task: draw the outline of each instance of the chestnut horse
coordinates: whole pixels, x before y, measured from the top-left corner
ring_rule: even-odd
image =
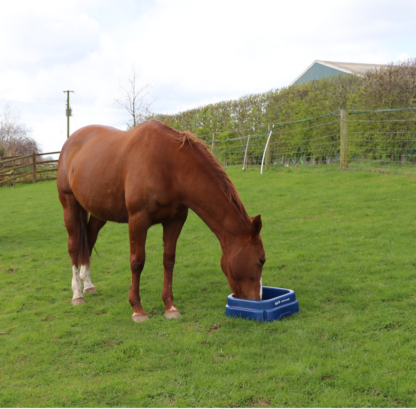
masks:
[[[222,247],[221,267],[235,296],[240,298],[260,300],[262,296],[262,271],[265,255],[260,234],[262,224],[260,215],[250,218],[233,184],[218,161],[199,139],[187,132],[179,132],[153,118],[128,131],[121,131],[110,127],[98,126],[87,126],[73,133],[63,146],[59,160],[57,183],[60,201],[63,207],[65,225],[68,233],[68,249],[72,264],[73,305],[84,304],[81,281],[84,285],[83,293],[96,293],[90,277],[90,258],[100,229],[109,221],[129,224],[131,281],[129,301],[134,311],[132,319],[138,323],[149,318],[142,306],[139,292],[141,275],[145,262],[145,245],[148,228],[160,222],[163,226],[163,238],[164,252],[163,258],[164,276],[162,296],[166,309],[165,318],[178,318],[180,314],[174,303],[172,280],[177,240],[188,215],[188,208],[192,209],[216,235]]]

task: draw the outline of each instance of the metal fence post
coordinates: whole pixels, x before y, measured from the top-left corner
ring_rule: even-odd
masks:
[[[249,143],[250,139],[250,135],[248,135],[248,136],[245,149],[245,153],[243,162],[243,166],[242,170],[245,170],[246,167],[247,169],[249,165],[248,162],[248,158],[247,158]]]
[[[262,174],[263,172],[263,168],[265,159],[268,146],[270,140],[274,127],[274,125],[273,124],[269,133],[268,139],[267,139],[263,154],[261,164],[261,169],[260,173]]]
[[[340,170],[343,171],[347,170],[348,166],[348,111],[345,109],[341,109],[340,112]]]
[[[216,155],[215,154],[215,146],[216,138],[216,134],[214,131],[212,139],[212,154]]]

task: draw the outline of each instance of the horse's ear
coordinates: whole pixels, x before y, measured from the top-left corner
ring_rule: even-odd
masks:
[[[256,216],[251,218],[251,236],[254,237],[258,236],[260,233],[262,226],[261,216],[259,215]]]

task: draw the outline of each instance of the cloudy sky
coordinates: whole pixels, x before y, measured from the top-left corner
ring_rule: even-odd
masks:
[[[66,138],[65,90],[75,91],[71,96],[71,132],[88,124],[103,124],[123,129],[128,118],[127,113],[113,102],[120,97],[119,88],[128,77],[133,65],[138,69],[141,85],[152,83],[153,112],[174,113],[202,105],[287,86],[316,59],[332,61],[383,64],[416,57],[416,0],[320,0],[310,1],[250,0],[103,0],[35,1],[1,0],[0,27],[0,110],[8,103],[20,113],[22,121],[32,129],[32,136],[45,152],[60,150]]]

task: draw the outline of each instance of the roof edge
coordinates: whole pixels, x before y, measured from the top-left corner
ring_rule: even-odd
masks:
[[[331,68],[335,69],[339,71],[342,71],[348,74],[358,74],[350,70],[343,68],[341,68],[337,66],[331,62],[324,61],[320,60],[316,60],[316,62],[321,63],[319,64],[324,65]],[[343,64],[342,62],[341,64]],[[345,62],[344,64],[346,64]]]
[[[319,62],[319,60],[314,60],[298,77],[288,85],[291,86],[301,77],[317,62]]]

